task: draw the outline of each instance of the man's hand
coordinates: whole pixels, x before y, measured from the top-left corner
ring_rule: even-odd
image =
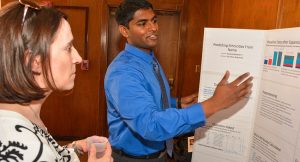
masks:
[[[231,106],[242,99],[243,98],[248,94],[251,92],[252,84],[253,77],[249,77],[250,73],[246,73],[240,76],[232,82],[228,84],[229,73],[227,70],[224,76],[217,86],[215,90],[214,95],[210,98],[202,103],[204,111],[205,111],[206,117],[208,117],[217,112],[223,109],[225,109]]]
[[[182,104],[177,106],[181,106],[183,108],[187,107],[193,104],[197,103],[198,99],[198,93],[193,93],[195,94],[191,94],[191,95],[180,98],[179,97],[180,101],[181,102],[177,102],[179,103]]]

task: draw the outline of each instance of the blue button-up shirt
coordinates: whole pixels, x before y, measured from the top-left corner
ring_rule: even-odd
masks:
[[[119,54],[110,65],[107,70],[104,83],[107,105],[107,110],[109,130],[109,141],[113,147],[123,151],[128,154],[136,156],[147,155],[165,149],[165,141],[178,135],[190,132],[205,124],[206,119],[201,104],[196,104],[184,109],[176,109],[176,100],[170,96],[170,89],[166,78],[160,66],[160,69],[164,82],[169,100],[171,103],[171,107],[164,110],[162,106],[161,91],[159,83],[154,74],[152,63],[154,57],[153,52],[149,54],[129,44],[126,44],[125,50],[119,53]]]

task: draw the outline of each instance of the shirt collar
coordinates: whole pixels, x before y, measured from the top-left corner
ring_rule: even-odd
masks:
[[[131,54],[140,58],[149,63],[152,63],[154,55],[154,53],[152,49],[150,52],[150,54],[149,54],[142,50],[130,44],[126,43],[125,47],[125,51],[129,52]]]

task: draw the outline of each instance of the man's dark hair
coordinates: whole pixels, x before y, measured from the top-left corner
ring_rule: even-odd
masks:
[[[133,18],[134,13],[138,10],[141,9],[153,9],[153,7],[151,3],[146,0],[124,0],[118,7],[116,13],[116,20],[119,25],[122,25],[127,27],[128,29],[129,27],[129,23]]]

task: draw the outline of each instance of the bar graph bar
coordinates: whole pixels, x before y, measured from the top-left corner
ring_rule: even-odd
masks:
[[[284,57],[283,66],[288,67],[293,67],[294,60],[294,56],[285,55]]]
[[[272,59],[269,59],[268,61],[268,65],[272,65]]]
[[[279,52],[277,62],[276,66],[277,64],[277,66],[281,66],[282,54],[282,52]]]
[[[296,68],[299,68],[300,70],[300,53],[297,54],[296,64]]]
[[[273,61],[272,65],[276,65],[275,66],[277,65],[277,61],[278,53],[279,52],[275,51],[274,50]]]

